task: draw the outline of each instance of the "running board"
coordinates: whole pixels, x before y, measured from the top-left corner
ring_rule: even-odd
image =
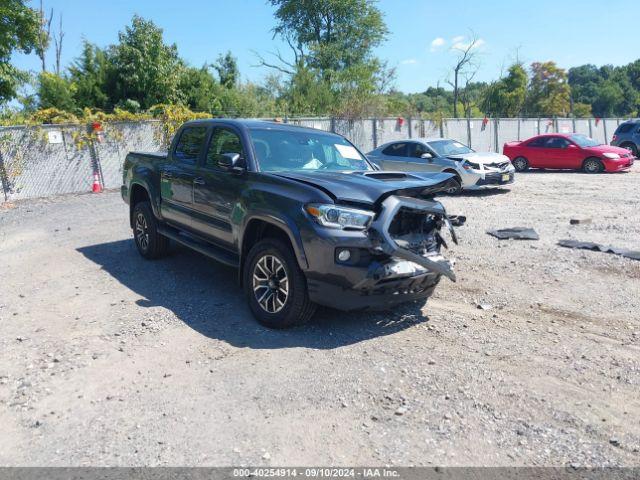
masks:
[[[205,243],[186,235],[181,234],[178,230],[165,226],[158,226],[157,231],[162,235],[221,263],[230,267],[239,268],[239,262],[236,256],[212,245]]]

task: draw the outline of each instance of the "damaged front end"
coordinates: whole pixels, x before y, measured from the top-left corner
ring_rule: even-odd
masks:
[[[440,232],[446,226],[453,241],[457,243],[456,235],[443,206],[438,202],[400,196],[390,196],[382,202],[380,213],[370,226],[367,233],[372,243],[371,251],[382,256],[385,261],[372,263],[365,279],[353,287],[357,289],[367,289],[394,279],[412,278],[418,280],[413,286],[423,286],[429,284],[429,280],[438,280],[441,274],[453,281],[456,280],[452,262],[446,259],[440,252],[442,247],[448,247]],[[409,293],[416,288],[405,290]]]
[[[392,182],[381,191],[384,185],[379,186],[378,198],[371,198],[371,207],[364,210],[352,210],[365,203],[342,198],[334,204],[336,210],[345,209],[343,223],[339,219],[329,222],[336,215],[331,205],[326,206],[327,212],[321,220],[323,206],[313,205],[305,210],[318,226],[313,233],[304,236],[305,250],[310,267],[305,271],[310,299],[316,303],[343,310],[386,309],[401,303],[426,300],[432,293],[443,276],[455,281],[453,262],[442,256],[441,249],[447,247],[445,229],[453,242],[458,243],[450,220],[442,204],[433,200],[433,195],[448,188],[450,175],[441,174],[438,178],[428,183],[425,179],[398,180],[375,178],[376,183]],[[464,222],[464,217],[457,217],[458,226]],[[360,214],[369,214],[365,222]],[[363,180],[378,185],[367,178]]]

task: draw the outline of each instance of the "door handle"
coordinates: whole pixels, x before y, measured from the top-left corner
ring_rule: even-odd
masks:
[[[204,179],[200,177],[196,177],[193,181],[194,184],[201,185],[205,185],[205,181]]]

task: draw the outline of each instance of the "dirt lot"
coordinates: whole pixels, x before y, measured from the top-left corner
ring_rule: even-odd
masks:
[[[449,253],[457,259],[458,283],[444,280],[427,306],[410,306],[385,314],[345,314],[324,309],[309,326],[283,332],[264,329],[252,319],[231,270],[179,247],[167,259],[144,262],[135,251],[127,221],[127,209],[116,192],[20,203],[0,210],[0,464],[5,465],[557,465],[640,465],[640,262],[600,253],[556,247],[558,239],[590,240],[640,250],[640,165],[628,174],[588,176],[583,174],[538,172],[520,175],[512,189],[442,199],[451,214],[466,214],[469,223],[458,230],[462,242]],[[499,241],[485,234],[486,229],[530,225],[540,233],[540,241]],[[593,223],[571,226],[568,220],[587,216]]]

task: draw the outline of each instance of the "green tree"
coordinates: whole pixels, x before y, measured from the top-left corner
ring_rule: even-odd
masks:
[[[37,46],[40,28],[39,13],[25,5],[25,0],[1,0],[0,5],[0,105],[16,97],[18,87],[28,79],[28,75],[14,67],[10,62],[11,57],[14,52],[30,53]]]
[[[131,25],[126,27],[124,31],[119,33],[119,43],[113,47],[112,60],[115,71],[115,89],[118,100],[129,99],[137,101],[144,110],[156,104],[178,102],[180,98],[178,86],[183,69],[183,65],[179,58],[176,44],[166,45],[163,40],[163,31],[152,22],[137,16],[133,17]]]
[[[481,106],[484,112],[499,116],[515,117],[521,114],[526,99],[528,79],[527,74],[522,64],[516,63],[509,68],[507,76],[491,84],[484,93],[481,102]]]
[[[557,66],[555,62],[550,61],[546,62],[534,62],[531,66],[531,76],[527,100],[527,112],[534,115],[557,116],[567,116],[570,110],[570,89],[567,79],[567,74],[565,70]]]
[[[604,117],[612,116],[616,113],[617,107],[624,99],[624,93],[622,89],[615,81],[608,79],[600,83],[597,89],[596,96],[592,104],[593,111],[597,116]]]
[[[218,74],[220,84],[227,88],[234,88],[237,84],[239,80],[239,71],[236,58],[228,51],[224,56],[220,54],[215,64],[213,65]]]
[[[115,72],[107,52],[90,43],[85,40],[81,55],[71,64],[68,70],[70,80],[75,86],[74,97],[78,108],[96,108],[109,111],[117,101],[109,97],[114,95]]]
[[[380,11],[371,0],[270,0],[272,5],[276,7],[275,15],[277,24],[273,32],[286,40],[292,49],[294,58],[292,62],[281,61],[279,66],[262,61],[264,65],[274,67],[290,76],[290,86],[289,103],[291,107],[314,111],[331,111],[349,114],[360,110],[376,93],[380,84],[377,75],[382,66],[372,51],[383,42],[387,34],[387,29]],[[311,96],[305,100],[304,95]]]
[[[72,82],[56,74],[48,72],[41,72],[38,78],[38,86],[37,91],[38,99],[38,105],[39,109],[55,108],[62,111],[73,112],[77,110],[77,106],[74,98],[75,86]]]

